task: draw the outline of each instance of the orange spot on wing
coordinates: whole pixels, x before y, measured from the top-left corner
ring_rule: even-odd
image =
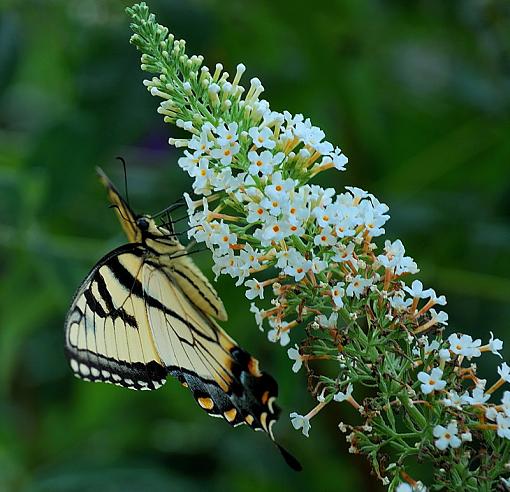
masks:
[[[212,399],[207,397],[199,397],[198,400],[199,405],[204,409],[208,410],[212,410],[214,407],[214,403]]]
[[[258,360],[257,360],[252,357],[251,356],[249,363],[248,362],[248,367],[249,373],[253,375],[258,377],[261,376],[261,373],[260,373]]]
[[[224,412],[224,415],[227,421],[230,422],[231,422],[235,420],[237,414],[237,410],[234,408]]]

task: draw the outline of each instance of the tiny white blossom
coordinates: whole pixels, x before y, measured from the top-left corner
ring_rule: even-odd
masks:
[[[407,311],[412,304],[413,301],[412,298],[404,299],[405,294],[401,291],[396,291],[390,299],[390,304],[392,308],[399,312]]]
[[[464,442],[472,442],[472,433],[468,430],[460,435],[461,440]]]
[[[245,286],[249,288],[248,289],[245,293],[246,297],[251,300],[256,299],[254,298],[258,297],[261,299],[265,298],[264,297],[264,289],[262,284],[255,279],[250,279],[245,282]]]
[[[450,361],[451,359],[451,355],[449,350],[442,348],[444,349],[440,349],[438,353],[440,359],[444,361]]]
[[[321,327],[325,328],[329,328],[329,329],[338,327],[337,326],[338,316],[338,312],[332,312],[329,318],[325,315],[320,315],[315,318],[315,320]]]
[[[466,400],[469,404],[474,405],[482,405],[487,401],[490,399],[490,394],[485,393],[483,388],[475,388],[472,392],[472,396],[467,396]]]
[[[479,348],[481,344],[481,340],[479,339],[473,341],[472,337],[468,335],[463,335],[453,334],[449,336],[448,340],[450,344],[449,348],[451,352],[458,355],[462,355],[468,357],[469,359],[473,357],[479,357],[481,353]]]
[[[510,368],[505,361],[498,367],[497,371],[500,376],[500,378],[504,380],[505,382],[510,383]]]
[[[213,149],[211,151],[211,157],[218,159],[224,166],[228,166],[232,163],[233,157],[240,151],[240,146],[238,142],[233,142],[222,147]]]
[[[334,303],[338,308],[342,308],[344,304],[343,302],[343,298],[345,294],[345,291],[343,287],[345,284],[342,282],[338,282],[331,290],[332,298]]]
[[[288,260],[287,265],[284,270],[284,273],[292,277],[297,281],[301,281],[312,267],[312,262],[303,257],[301,254],[296,251],[289,256]]]
[[[417,298],[426,298],[430,296],[430,294],[429,290],[425,290],[424,291],[422,282],[418,280],[414,280],[412,283],[411,287],[405,286],[404,284],[404,290],[409,293],[412,297]]]
[[[424,394],[429,394],[436,390],[440,390],[444,389],[446,385],[446,381],[442,380],[443,371],[437,367],[433,369],[430,374],[422,371],[418,375],[418,379],[421,383],[421,389]]]
[[[260,310],[254,303],[250,303],[250,312],[254,313],[257,326],[258,326],[261,331],[263,330],[264,311]]]
[[[353,384],[349,383],[345,392],[339,391],[333,397],[336,402],[342,402],[349,399],[351,397],[353,390]]]
[[[430,311],[433,320],[438,324],[440,324],[446,326],[448,325],[448,314],[444,311],[436,312],[436,310],[432,308],[431,307]]]
[[[459,395],[456,391],[452,390],[447,393],[447,397],[445,397],[442,401],[443,404],[448,407],[452,407],[461,410],[463,405],[466,405],[468,402],[469,396],[466,392],[462,395]]]
[[[447,304],[446,298],[444,295],[438,296],[437,296],[436,292],[432,289],[427,289],[429,290],[427,292],[431,302],[432,301],[435,305],[436,304],[443,306]]]
[[[360,295],[373,283],[373,278],[365,278],[361,275],[357,275],[351,279],[351,280],[348,284],[346,290],[346,295],[350,297],[354,296],[359,299]]]
[[[290,415],[292,426],[297,430],[302,429],[302,434],[309,438],[309,432],[311,428],[310,419],[305,416],[299,414],[293,411]]]
[[[218,138],[217,142],[220,147],[226,147],[233,144],[237,142],[238,136],[237,132],[238,130],[238,125],[236,122],[232,122],[227,125],[221,124],[216,128],[216,132],[219,138]]]
[[[435,443],[436,447],[441,450],[445,450],[449,447],[456,448],[460,447],[462,441],[458,436],[458,429],[456,421],[452,421],[446,428],[440,425],[436,425],[433,430],[433,434],[436,438]]]
[[[254,145],[258,148],[263,147],[267,149],[273,149],[276,144],[272,137],[273,137],[273,133],[270,128],[264,127],[261,130],[257,127],[253,127],[248,130],[248,135],[252,138]]]
[[[332,249],[335,251],[335,255],[332,258],[333,261],[338,262],[346,262],[354,260],[354,256],[353,256],[355,244],[352,242],[347,245],[339,244]]]
[[[498,339],[494,339],[494,336],[492,332],[490,332],[491,336],[491,337],[487,346],[490,351],[494,354],[500,356],[498,357],[502,358],[501,354],[498,352],[503,349],[503,344],[502,340]]]
[[[298,345],[296,343],[295,348],[289,348],[287,352],[289,358],[294,361],[294,363],[292,367],[292,372],[296,373],[300,370],[302,366],[303,360],[302,356],[299,351]]]
[[[505,439],[510,439],[510,417],[507,416],[501,413],[498,413],[497,416],[496,420],[497,428],[497,435],[500,437],[507,438]]]
[[[272,343],[276,343],[279,342],[281,346],[285,346],[289,344],[290,342],[290,336],[288,332],[288,331],[279,330],[275,328],[274,328],[270,330],[269,330],[267,334],[268,340],[272,342]]]
[[[275,156],[268,150],[263,150],[260,154],[255,151],[250,151],[248,154],[248,158],[251,164],[248,169],[248,172],[253,175],[262,175],[267,176],[272,174],[274,167],[282,162],[285,156],[284,152],[278,152]]]
[[[489,420],[494,421],[496,420],[499,413],[495,407],[487,407],[485,413],[485,417]]]
[[[510,417],[510,393],[509,391],[505,391],[501,400],[502,407],[505,414]]]

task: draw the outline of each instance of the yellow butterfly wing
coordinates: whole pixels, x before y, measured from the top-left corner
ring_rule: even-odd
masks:
[[[158,353],[172,375],[176,377],[191,390],[198,404],[211,415],[225,418],[232,425],[246,423],[257,430],[263,430],[271,434],[271,426],[277,418],[278,409],[273,404],[277,394],[277,384],[270,376],[259,371],[257,361],[241,348],[209,317],[200,310],[173,279],[174,272],[163,265],[150,261],[143,265],[143,281],[148,318]]]

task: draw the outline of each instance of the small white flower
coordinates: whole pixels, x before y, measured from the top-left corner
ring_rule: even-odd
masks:
[[[446,381],[441,380],[444,371],[437,367],[433,369],[430,374],[422,371],[417,375],[418,379],[421,383],[421,389],[424,394],[429,394],[435,391],[444,389],[446,385]]]
[[[357,275],[351,279],[351,280],[348,284],[346,290],[346,295],[350,297],[354,296],[359,299],[360,295],[369,287],[373,284],[373,278],[365,278],[361,275]]]
[[[495,407],[487,407],[485,412],[485,416],[488,420],[495,421],[496,421],[497,417],[499,413]]]
[[[337,327],[338,316],[338,312],[334,312],[330,315],[329,319],[326,315],[320,315],[315,318],[315,321],[322,327],[328,329],[333,329]]]
[[[296,373],[300,370],[302,366],[303,360],[302,356],[299,351],[298,345],[296,343],[295,348],[289,348],[287,352],[288,356],[291,360],[294,360],[294,363],[292,367],[292,372]]]
[[[451,360],[451,355],[449,350],[442,348],[444,349],[440,349],[438,353],[440,359],[447,362]]]
[[[289,224],[282,219],[278,219],[274,217],[269,217],[262,227],[254,232],[254,237],[261,241],[262,246],[270,246],[272,242],[277,242],[287,237],[290,233]]]
[[[425,290],[424,291],[422,282],[418,280],[414,280],[412,283],[411,287],[405,286],[404,285],[404,290],[410,294],[413,298],[426,298],[430,296],[430,294],[429,290]]]
[[[462,433],[460,437],[463,442],[472,442],[472,435],[470,431],[465,431],[467,432]]]
[[[345,294],[345,291],[343,287],[345,285],[344,282],[338,282],[331,290],[332,297],[333,301],[337,308],[342,308],[344,304],[343,302],[343,298]]]
[[[276,144],[273,138],[273,132],[268,127],[263,127],[260,131],[258,127],[251,127],[248,132],[249,136],[252,138],[254,145],[258,148],[263,147],[267,149],[273,149]]]
[[[328,247],[333,245],[337,243],[337,238],[333,235],[331,227],[327,226],[321,230],[321,232],[314,237],[314,244],[317,246]]]
[[[507,416],[501,413],[498,413],[496,420],[497,428],[497,435],[500,437],[507,438],[505,439],[510,439],[510,417]]]
[[[510,368],[505,361],[498,367],[497,371],[500,376],[500,378],[504,380],[505,382],[510,383]]]
[[[342,402],[348,400],[351,396],[353,391],[353,387],[351,383],[349,383],[345,392],[339,391],[333,397],[336,402]]]
[[[491,337],[488,344],[488,348],[493,354],[497,355],[501,358],[502,358],[501,354],[498,352],[503,349],[503,344],[502,340],[498,339],[494,339],[494,337],[493,332],[490,332],[491,336]]]
[[[260,330],[263,331],[263,329],[264,311],[259,309],[254,303],[250,303],[250,312],[254,313],[255,317],[256,323]]]
[[[448,314],[444,311],[436,312],[436,310],[432,308],[431,307],[430,312],[433,318],[431,319],[435,321],[435,323],[440,324],[446,326],[448,325]]]
[[[291,194],[294,190],[298,182],[290,178],[283,179],[282,173],[278,171],[273,174],[271,178],[271,184],[266,186],[264,190],[265,195],[271,200],[275,200],[279,201],[283,204],[289,203],[288,202]]]
[[[238,132],[238,124],[235,122],[230,122],[227,127],[223,122],[216,128],[216,132],[218,136],[217,142],[220,147],[226,147],[231,145],[237,141],[238,137],[237,130]]]
[[[429,290],[427,292],[431,302],[432,301],[435,305],[436,304],[443,306],[447,304],[446,298],[444,295],[438,296],[437,296],[436,292],[432,289],[427,289]]]
[[[480,349],[481,341],[480,339],[473,341],[472,337],[468,335],[463,335],[453,334],[449,336],[448,340],[450,344],[449,350],[455,354],[466,356],[467,358],[478,357],[481,355]]]
[[[309,432],[311,428],[310,419],[305,416],[299,414],[293,411],[290,415],[292,426],[297,430],[302,429],[302,434],[309,438]]]
[[[348,161],[348,158],[342,153],[341,149],[337,148],[334,151],[334,153],[330,154],[333,163],[335,168],[340,171],[344,171],[346,165]]]
[[[245,286],[249,288],[248,289],[245,293],[246,297],[250,300],[252,300],[259,296],[260,300],[264,298],[264,289],[262,284],[255,279],[250,279],[245,282]]]
[[[275,156],[268,150],[264,150],[259,154],[255,151],[251,151],[247,154],[251,164],[248,169],[248,172],[253,175],[260,175],[267,176],[273,173],[274,166],[280,164],[283,160],[286,155],[282,152],[278,152]]]
[[[321,403],[325,402],[326,398],[326,388],[323,388],[322,392],[318,395],[317,396],[317,401]]]
[[[265,207],[261,203],[249,202],[247,208],[248,213],[247,216],[247,220],[249,223],[262,222],[268,219],[269,213]]]
[[[452,407],[461,410],[463,405],[467,405],[469,396],[466,392],[462,395],[460,395],[454,390],[448,392],[447,396],[442,401],[443,404],[448,407]]]
[[[289,256],[287,265],[284,270],[285,274],[292,277],[297,281],[301,281],[312,267],[312,262],[303,257],[301,254],[296,251]]]
[[[335,251],[335,255],[332,258],[333,261],[338,262],[346,262],[354,260],[354,256],[353,256],[355,244],[352,242],[346,245],[342,244],[335,245],[337,246],[332,249]]]
[[[472,390],[472,396],[467,396],[466,398],[467,402],[471,405],[482,405],[487,401],[490,399],[490,394],[485,393],[483,388],[478,387]]]
[[[213,245],[217,245],[218,249],[221,254],[226,254],[229,250],[231,246],[237,244],[237,234],[231,233],[228,225],[221,222],[219,226],[212,235],[210,240]]]
[[[267,334],[268,340],[272,342],[272,343],[276,343],[279,342],[282,347],[288,345],[290,342],[290,336],[288,330],[283,331],[275,328],[274,328],[270,330],[269,330]]]
[[[412,304],[413,300],[412,298],[404,299],[405,294],[401,291],[396,291],[390,299],[390,304],[392,308],[399,312],[403,312],[408,310]]]
[[[510,417],[510,393],[509,391],[505,391],[501,400],[502,407],[505,414]]]
[[[216,148],[211,151],[211,157],[217,159],[225,166],[229,166],[232,162],[233,157],[240,151],[240,145],[236,141],[232,143],[220,148]]]
[[[436,447],[441,450],[445,450],[449,447],[456,448],[460,447],[462,441],[458,436],[458,429],[456,421],[452,421],[446,428],[440,425],[436,425],[433,430],[433,434],[436,438],[435,443]]]

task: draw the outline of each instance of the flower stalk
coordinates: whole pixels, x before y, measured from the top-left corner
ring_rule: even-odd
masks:
[[[186,194],[191,240],[204,244],[212,251],[215,276],[228,275],[245,288],[258,327],[266,331],[269,341],[285,346],[294,343],[287,351],[294,372],[306,369],[311,395],[317,403],[307,414],[291,413],[291,425],[309,437],[311,422],[326,405],[350,404],[358,411],[351,424],[339,423],[340,432],[346,432],[350,452],[366,456],[376,477],[392,491],[425,491],[425,487],[410,473],[416,462],[428,464],[433,490],[497,490],[509,486],[510,428],[510,392],[506,390],[497,402],[491,401],[498,389],[510,381],[510,367],[504,362],[498,369],[499,378],[486,390],[486,380],[479,377],[474,360],[483,354],[499,356],[503,343],[492,336],[486,345],[460,332],[444,337],[449,315],[436,309],[447,304],[445,299],[413,277],[420,271],[400,240],[384,239],[389,207],[361,188],[346,186],[342,193],[309,182],[319,173],[344,171],[348,160],[341,149],[328,142],[323,131],[302,115],[273,111],[262,96],[264,89],[259,79],[252,78],[247,89],[241,85],[246,67],[239,63],[232,80],[219,63],[211,71],[203,65],[203,56],[187,56],[184,41],[174,39],[166,27],[159,25],[144,2],[127,9],[132,18],[132,42],[141,52],[141,68],[153,77],[143,82],[150,94],[161,99],[158,111],[166,122],[188,131],[189,138],[169,139],[169,143],[183,149],[178,165],[193,178],[194,198]]]

